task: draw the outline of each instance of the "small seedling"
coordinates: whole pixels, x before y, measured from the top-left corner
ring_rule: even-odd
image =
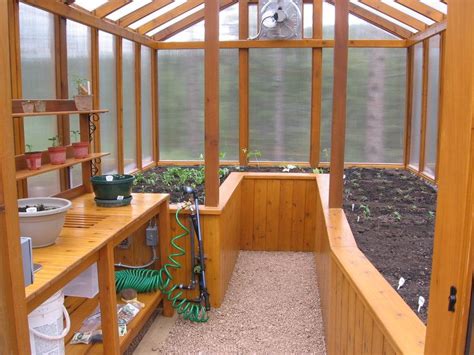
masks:
[[[254,151],[248,151],[247,154],[247,159],[250,160],[253,158],[254,158],[257,163],[257,167],[259,167],[259,159],[262,155],[261,151],[257,150],[252,150]]]
[[[80,138],[80,130],[73,130],[69,132],[73,135],[74,138],[74,142],[75,141],[79,142]]]
[[[315,174],[322,174],[324,173],[322,169],[316,168],[311,171]]]
[[[26,144],[25,147],[26,147],[26,151],[28,152],[32,152],[33,147],[34,146],[30,144]]]
[[[366,205],[360,205],[359,209],[361,209],[363,213],[365,218],[371,217],[369,216],[371,215],[370,208]]]
[[[59,135],[55,135],[57,136],[54,136],[47,139],[52,142],[52,147],[57,147],[62,146],[62,141],[60,136]]]
[[[428,214],[429,214],[429,218],[434,219],[435,217],[435,212],[433,211],[429,211]]]
[[[402,217],[401,218],[401,214],[397,211],[393,212],[393,214],[395,218],[398,222],[400,222]]]
[[[90,82],[87,78],[83,78],[76,75],[72,75],[73,81],[76,86],[78,95],[90,95]]]
[[[284,166],[282,172],[290,172],[292,170],[298,168],[294,165],[287,165],[285,168]]]

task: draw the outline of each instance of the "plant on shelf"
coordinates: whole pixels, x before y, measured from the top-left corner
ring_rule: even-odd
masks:
[[[78,130],[72,130],[71,133],[74,138],[74,142],[72,143],[74,158],[79,159],[86,158],[89,154],[89,142],[87,141],[80,141],[80,131]]]
[[[22,108],[24,113],[33,113],[34,111],[34,102],[30,100],[25,100],[21,102]]]
[[[74,98],[77,110],[80,111],[91,111],[93,107],[93,97],[91,94],[91,85],[89,79],[79,77],[75,75],[73,80],[77,88],[77,94]]]
[[[47,139],[52,142],[52,144],[48,149],[51,164],[56,165],[64,164],[66,160],[66,147],[63,146],[62,143],[61,137],[58,135],[51,137]]]
[[[34,147],[30,144],[26,144],[25,161],[26,159],[27,168],[30,170],[37,170],[41,168],[42,158],[42,152],[40,151],[32,151],[32,147]]]

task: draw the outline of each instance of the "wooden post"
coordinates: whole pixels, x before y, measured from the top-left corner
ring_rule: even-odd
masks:
[[[8,32],[9,16],[8,1],[0,1],[0,28],[2,35],[0,39],[0,90],[0,130],[2,134],[0,141],[0,260],[1,267],[0,278],[0,320],[2,327],[0,334],[0,349],[3,354],[30,354],[30,348],[26,306],[19,237],[19,225],[17,207],[17,197],[15,173],[13,129],[11,110],[11,102],[12,92],[9,39]]]
[[[418,169],[419,173],[423,173],[425,168],[426,143],[427,127],[428,103],[429,69],[429,39],[423,40],[423,68],[422,91],[422,108],[420,130],[420,138],[419,165]]]
[[[219,100],[219,0],[208,0],[205,5],[205,191],[206,195],[205,202],[206,206],[217,206],[219,202]]]
[[[349,0],[338,0],[335,5],[336,16],[335,23],[334,73],[333,102],[332,133],[331,138],[330,188],[329,197],[329,208],[342,208],[343,196],[344,153],[345,145],[346,102],[347,90],[348,50],[348,30]]]
[[[249,48],[241,48],[239,51],[239,164],[243,166],[248,165],[248,158],[247,153],[249,149]],[[241,0],[239,3],[239,39],[244,40],[248,39],[249,35],[249,27],[248,18],[249,14],[248,7],[248,0]]]
[[[122,37],[116,37],[116,93],[117,115],[117,161],[118,174],[124,174],[124,162],[123,121],[123,91],[122,84],[123,86],[122,63]]]
[[[157,50],[153,49],[151,51],[151,85],[152,107],[152,133],[153,155],[153,161],[158,164],[159,160],[159,108],[158,85],[158,54]]]
[[[141,170],[143,168],[142,157],[142,120],[141,97],[141,46],[139,43],[135,43],[135,103],[136,125],[136,155],[137,169]]]
[[[322,60],[323,52],[322,48],[313,48],[312,53],[312,85],[311,108],[311,120],[310,143],[310,157],[309,159],[311,167],[315,168],[318,167],[320,160],[320,139],[321,133],[320,129],[321,123],[321,111],[322,89]],[[323,32],[322,17],[322,0],[313,0],[313,39],[322,39]]]
[[[470,0],[449,0],[449,15],[446,33],[445,51],[443,102],[442,112],[443,120],[440,147],[437,210],[429,309],[425,354],[465,354],[465,349],[473,275],[474,207],[474,24],[474,2]],[[454,312],[448,311],[448,299],[451,287],[457,288],[456,301]]]
[[[96,28],[91,28],[91,80],[92,84],[93,104],[94,109],[100,109],[100,88],[99,47],[99,32]],[[93,143],[94,152],[101,152],[101,139],[100,124],[100,120],[96,122],[96,130]],[[99,165],[99,171],[101,174],[101,168]]]
[[[406,170],[409,166],[410,160],[411,138],[411,128],[413,103],[413,79],[414,57],[414,52],[415,46],[410,46],[412,47],[407,48],[407,65],[406,88],[406,111],[405,126],[404,149],[404,164]]]

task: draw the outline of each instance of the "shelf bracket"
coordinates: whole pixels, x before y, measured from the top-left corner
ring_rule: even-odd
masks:
[[[95,132],[97,128],[97,123],[99,122],[100,118],[99,114],[95,113],[90,113],[88,114],[89,128],[89,142],[92,142],[94,137]]]
[[[91,176],[95,176],[97,175],[99,171],[99,167],[101,163],[101,159],[99,158],[97,158],[90,161],[91,169]]]

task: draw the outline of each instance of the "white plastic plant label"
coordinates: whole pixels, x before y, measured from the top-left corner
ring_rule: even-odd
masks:
[[[35,207],[30,207],[26,209],[26,212],[29,213],[35,213],[37,212],[37,208]]]
[[[114,180],[114,177],[112,175],[108,175],[105,177],[107,182],[110,182]]]
[[[120,195],[118,195],[117,198],[118,201],[122,201],[124,198],[124,196]]]
[[[418,302],[418,313],[420,313],[421,309],[423,306],[425,302],[425,298],[422,296],[420,296]]]
[[[404,285],[406,280],[402,277],[399,279],[397,290],[401,290],[399,289]]]

